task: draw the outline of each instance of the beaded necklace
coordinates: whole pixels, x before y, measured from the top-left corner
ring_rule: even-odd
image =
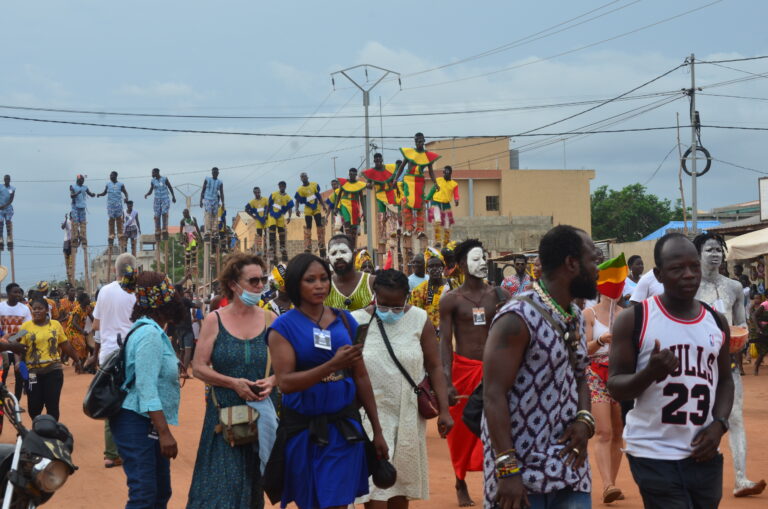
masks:
[[[578,326],[576,310],[574,304],[570,304],[571,311],[569,312],[562,308],[552,297],[547,290],[543,282],[540,280],[533,283],[532,287],[550,310],[555,315],[566,324],[568,329],[564,334],[563,340],[572,352],[576,352],[581,341],[580,332]]]

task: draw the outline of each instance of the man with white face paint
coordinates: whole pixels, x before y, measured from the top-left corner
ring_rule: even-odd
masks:
[[[707,233],[698,235],[693,241],[701,257],[702,278],[696,297],[699,300],[708,304],[727,318],[729,324],[747,328],[743,299],[742,284],[720,274],[719,270],[727,248],[724,240],[719,235]],[[761,494],[767,485],[763,479],[757,483],[750,481],[746,475],[746,465],[747,445],[743,419],[743,387],[739,370],[735,368],[731,373],[734,383],[734,398],[733,407],[728,420],[729,428],[729,442],[733,457],[735,480],[734,497],[742,497]]]
[[[442,295],[439,305],[440,320],[439,324],[441,356],[448,387],[450,411],[455,423],[453,430],[447,436],[449,450],[455,473],[458,504],[463,507],[474,505],[467,488],[465,479],[467,471],[483,471],[483,447],[480,439],[469,430],[461,419],[468,397],[482,381],[483,371],[482,357],[490,325],[499,304],[509,298],[509,293],[499,287],[493,287],[484,282],[488,272],[487,260],[481,242],[476,239],[468,239],[459,244],[454,251],[457,264],[465,275],[463,285]],[[452,344],[455,338],[456,352]]]
[[[328,249],[329,262],[334,272],[330,292],[324,303],[330,307],[352,311],[367,307],[373,300],[372,286],[375,279],[373,275],[355,270],[353,258],[353,242],[346,234],[333,235],[329,242]]]

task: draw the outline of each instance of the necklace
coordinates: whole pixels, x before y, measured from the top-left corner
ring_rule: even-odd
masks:
[[[324,315],[325,310],[325,306],[322,306],[322,311],[319,318],[316,320],[313,318],[303,310],[300,308],[298,308],[300,312],[306,316],[309,320],[315,323],[318,327],[318,328],[322,330],[323,328],[320,324]]]
[[[474,307],[485,307],[481,305],[482,298],[485,296],[486,292],[485,289],[482,294],[479,301],[475,301],[471,299],[466,295],[458,289],[457,288],[456,293],[470,302],[476,306]]]
[[[575,319],[576,315],[573,309],[573,304],[571,304],[571,312],[567,311],[555,301],[549,293],[543,281],[540,280],[533,283],[533,287],[537,293],[547,305],[561,320],[567,324]]]

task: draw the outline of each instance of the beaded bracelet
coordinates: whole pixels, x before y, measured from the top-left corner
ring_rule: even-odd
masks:
[[[497,465],[506,461],[511,460],[516,461],[515,454],[515,449],[509,449],[498,453],[495,457],[495,464]]]
[[[495,477],[498,479],[506,478],[521,474],[521,470],[518,465],[516,461],[511,461],[500,465],[496,465],[495,472]]]

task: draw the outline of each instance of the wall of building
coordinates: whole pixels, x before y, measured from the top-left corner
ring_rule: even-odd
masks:
[[[540,239],[552,226],[552,219],[548,216],[518,216],[514,217],[502,216],[483,216],[479,217],[463,217],[457,219],[452,234],[452,238],[459,240],[470,238],[477,238],[482,241],[486,250],[497,253],[523,252],[537,249]]]
[[[649,271],[654,267],[653,252],[656,240],[649,240],[645,241],[641,241],[620,243],[613,243],[610,247],[610,256],[613,257],[617,256],[623,252],[627,261],[632,255],[638,255],[642,257],[644,264],[645,272]]]
[[[501,214],[511,216],[552,216],[552,224],[569,224],[591,232],[590,182],[595,176],[594,170],[508,170],[502,172],[501,191]]]
[[[486,169],[510,169],[509,144],[509,138],[505,137],[491,138],[482,138],[461,138],[436,141],[427,143],[427,150],[438,153],[441,157],[435,164],[435,170],[440,170],[447,165],[452,166],[454,170],[479,168]]]

